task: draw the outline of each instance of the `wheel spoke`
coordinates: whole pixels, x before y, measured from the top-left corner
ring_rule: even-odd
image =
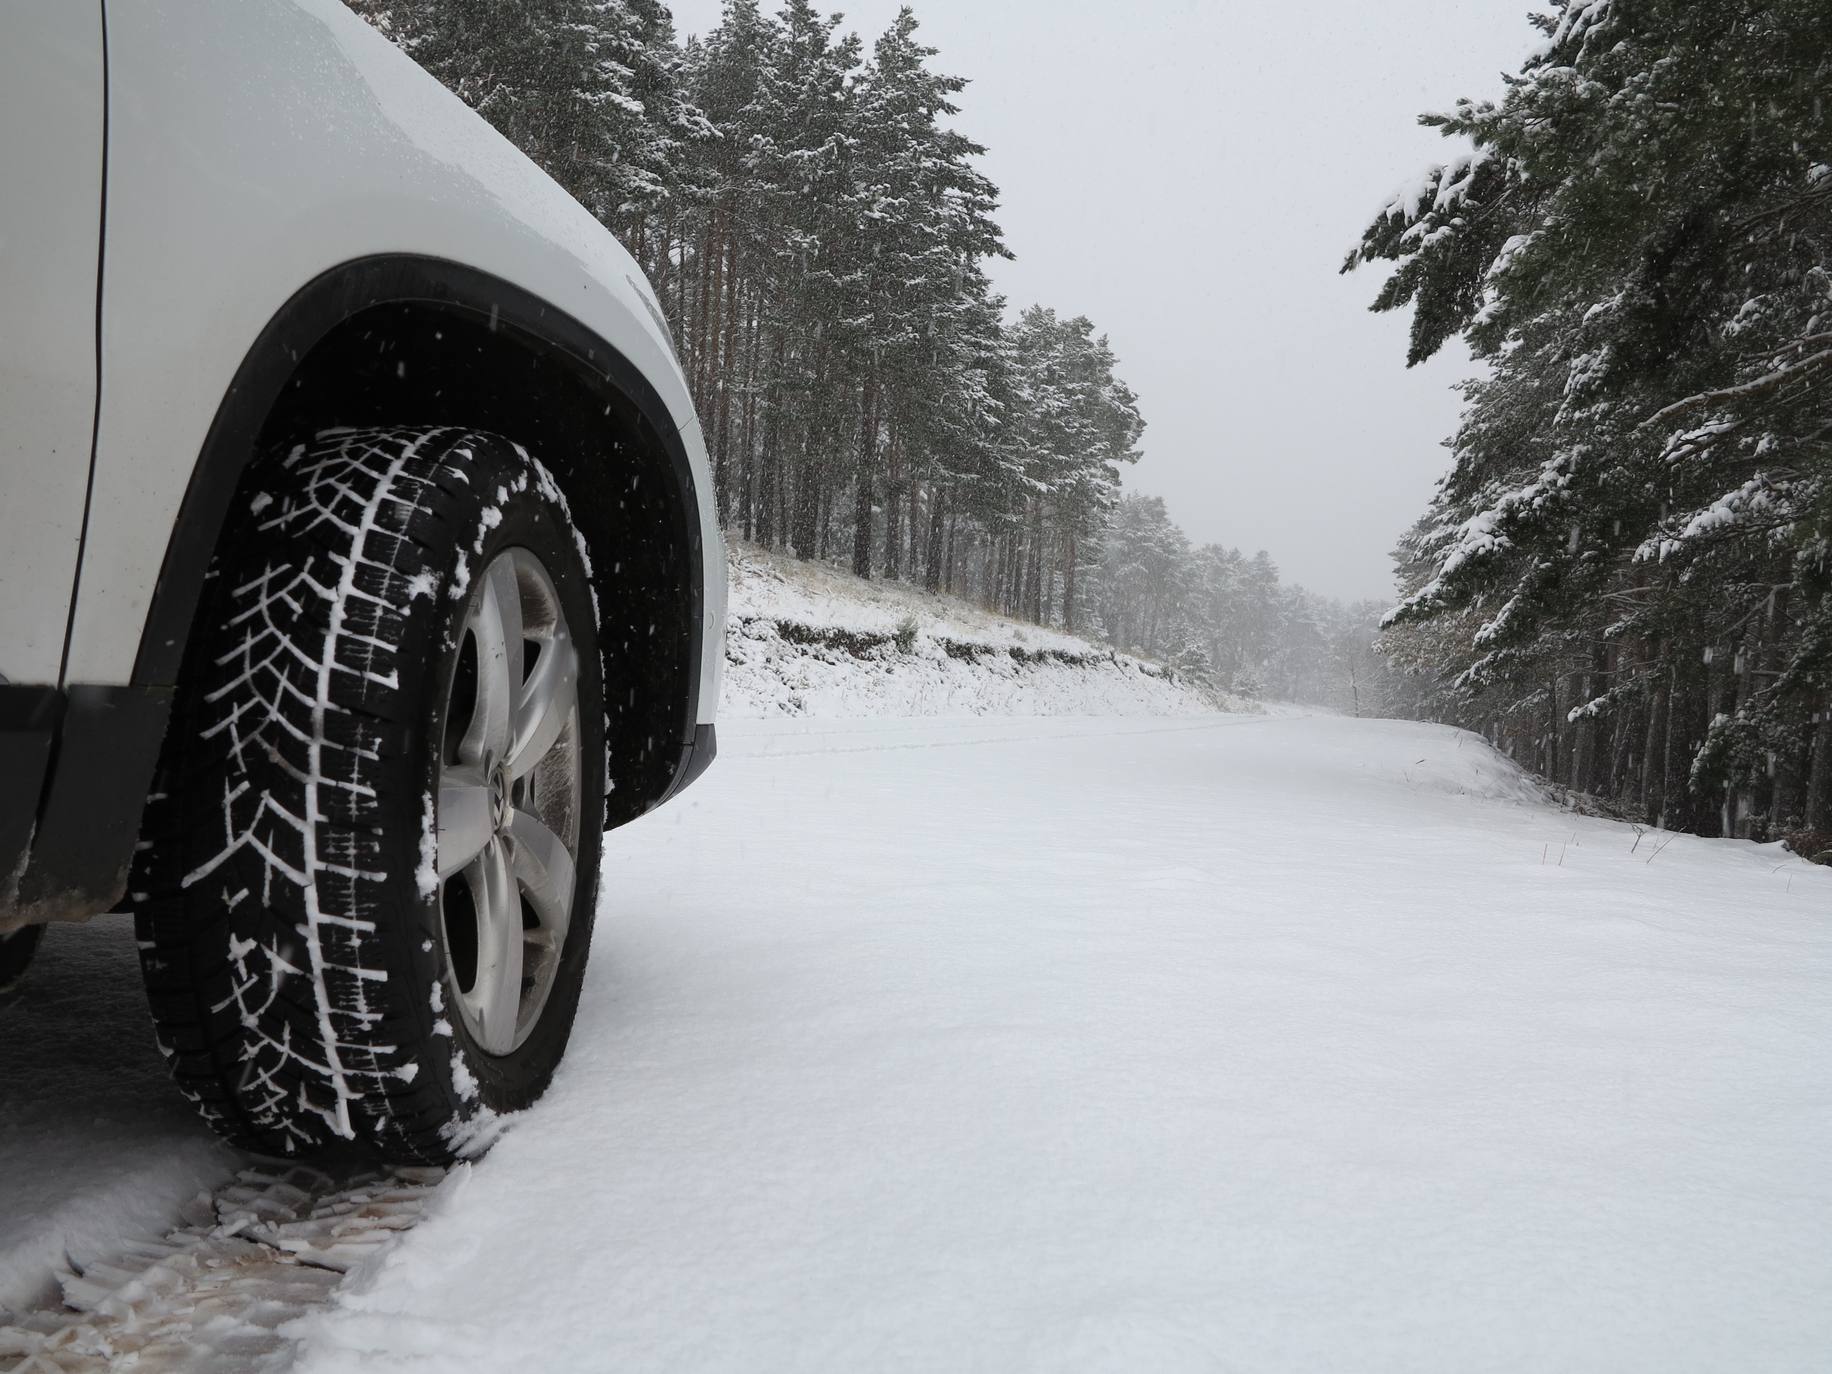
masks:
[[[465,763],[480,764],[501,760],[510,749],[517,700],[521,696],[524,656],[523,629],[520,591],[512,559],[499,558],[488,569],[469,623],[476,640],[478,677],[476,707],[458,754]]]
[[[471,990],[463,995],[481,1047],[488,1053],[501,1056],[513,1050],[521,1003],[524,941],[521,900],[505,845],[498,838],[487,844],[465,873],[472,895],[478,921],[477,970]]]
[[[570,920],[575,884],[574,862],[561,839],[538,818],[529,812],[517,810],[510,820],[511,860],[515,877],[540,919],[542,931],[556,951],[564,939]]]
[[[532,769],[552,748],[570,718],[577,701],[578,657],[565,628],[557,626],[549,638],[544,640],[533,671],[518,698],[514,722],[513,741],[508,754],[512,776],[520,777]]]
[[[437,818],[437,852],[438,874],[442,880],[467,867],[494,837],[494,820],[491,794],[480,771],[459,766],[445,770],[440,782]]]

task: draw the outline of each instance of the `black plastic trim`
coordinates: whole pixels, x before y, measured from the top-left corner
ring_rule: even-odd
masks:
[[[716,726],[712,724],[700,724],[695,727],[691,742],[684,749],[682,759],[675,772],[674,780],[657,805],[672,799],[698,779],[713,764],[717,754]]]
[[[170,687],[176,680],[203,581],[241,471],[256,449],[260,432],[301,358],[338,325],[365,310],[386,304],[425,303],[465,311],[514,329],[567,358],[636,407],[665,448],[688,507],[691,613],[686,680],[688,712],[697,708],[703,649],[704,548],[698,537],[698,496],[685,444],[661,396],[636,366],[583,323],[521,288],[460,263],[420,255],[383,255],[356,260],[325,272],[294,295],[256,339],[215,416],[180,509],[155,589],[134,667],[134,684]]]
[[[0,922],[75,919],[113,908],[124,894],[146,796],[164,734],[170,703],[169,689],[82,685],[57,693],[46,688],[5,690],[51,692],[52,703],[37,702],[24,732],[30,749],[42,749],[39,783],[29,790],[34,823],[29,839],[30,853],[15,888],[0,889]],[[12,825],[15,781],[9,771],[4,805]],[[23,846],[13,849],[8,874],[17,872]],[[55,739],[45,719],[55,719]]]
[[[53,687],[0,684],[0,915],[4,915],[34,833],[57,726],[63,710],[63,694]]]

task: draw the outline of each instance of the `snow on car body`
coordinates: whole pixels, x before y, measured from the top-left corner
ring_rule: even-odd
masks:
[[[543,643],[590,648],[576,619],[593,620],[609,753],[604,777],[586,767],[582,806],[614,826],[662,802],[711,762],[724,616],[724,561],[703,441],[661,314],[636,262],[548,177],[337,0],[198,0],[185,6],[27,0],[0,17],[0,302],[0,449],[7,499],[0,503],[0,933],[105,911],[122,901],[148,794],[209,750],[166,726],[181,717],[207,739],[215,728],[186,688],[226,651],[211,615],[251,614],[212,582],[265,558],[306,527],[284,516],[329,471],[371,483],[370,509],[402,504],[390,480],[429,492],[469,481],[465,463],[494,464],[496,496],[518,492],[545,533],[571,526],[577,570],[520,562],[494,582]],[[423,735],[442,720],[473,629],[495,625],[483,590],[505,504],[483,491],[459,519],[482,523],[416,577],[389,583],[401,625],[452,602],[427,654],[453,661],[402,666]],[[439,798],[499,791],[492,844],[517,857],[506,817],[532,783],[510,776],[504,747],[429,762],[415,816]],[[290,732],[356,708],[326,696],[313,704],[241,701],[234,723],[300,706]],[[329,688],[347,689],[349,643],[326,638],[314,668]],[[370,596],[355,574],[375,558],[359,539],[344,554],[344,596]],[[170,877],[172,901],[205,902],[196,865]],[[541,644],[507,654],[528,680],[510,685],[521,710]],[[347,1136],[346,1081],[317,1114]],[[296,854],[289,869],[307,906],[324,895]],[[306,579],[328,598],[312,625],[345,614],[334,588]],[[449,836],[442,811],[437,831],[395,837],[417,849]],[[266,843],[226,818],[227,848]],[[567,620],[575,579],[592,607]],[[305,823],[306,800],[267,809]],[[418,601],[430,578],[453,594]],[[365,431],[363,445],[324,435]]]

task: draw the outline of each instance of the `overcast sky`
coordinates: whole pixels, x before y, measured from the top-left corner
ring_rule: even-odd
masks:
[[[1340,261],[1392,190],[1441,157],[1444,140],[1414,123],[1420,110],[1448,108],[1459,95],[1495,96],[1535,40],[1522,0],[913,0],[939,68],[971,78],[958,127],[990,149],[983,167],[1004,193],[1000,219],[1017,261],[995,265],[994,278],[1014,308],[1037,302],[1091,318],[1111,339],[1148,422],[1142,462],[1125,476],[1128,488],[1161,496],[1192,539],[1270,551],[1287,579],[1337,597],[1385,597],[1392,586],[1389,550],[1429,498],[1459,406],[1449,387],[1469,370],[1463,354],[1405,370],[1405,316],[1366,313],[1380,279],[1369,270],[1339,278]],[[833,3],[869,41],[895,17],[899,0]],[[682,35],[716,25],[720,0],[674,0]]]

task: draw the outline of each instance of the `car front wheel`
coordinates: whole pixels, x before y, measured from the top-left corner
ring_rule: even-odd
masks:
[[[178,1084],[226,1137],[267,1153],[296,1154],[354,1140],[398,1161],[442,1162],[475,1151],[503,1114],[528,1106],[545,1088],[565,1048],[581,988],[595,902],[604,805],[603,681],[589,570],[558,485],[522,448],[493,435],[461,430],[337,430],[259,462],[242,486],[242,520],[215,557],[156,780],[133,888],[145,977],[162,1046]]]

